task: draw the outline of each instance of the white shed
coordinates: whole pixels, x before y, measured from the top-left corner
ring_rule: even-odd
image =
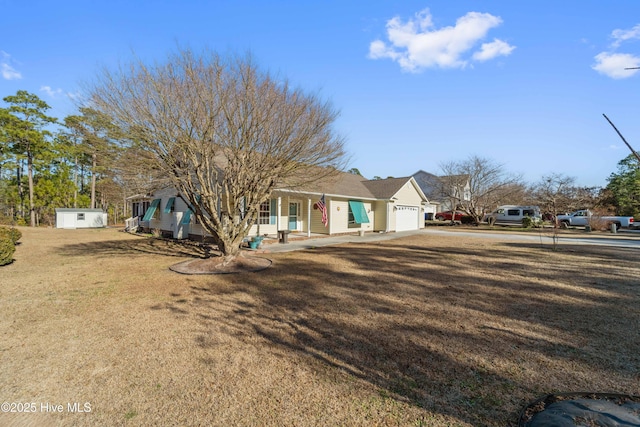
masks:
[[[55,209],[56,215],[56,228],[74,229],[77,228],[99,228],[107,226],[107,213],[105,213],[100,209],[61,208]]]

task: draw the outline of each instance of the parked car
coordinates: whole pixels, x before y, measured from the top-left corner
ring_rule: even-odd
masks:
[[[461,221],[462,217],[466,215],[464,212],[460,211],[455,211],[455,214],[453,214],[453,211],[446,211],[442,212],[437,212],[435,215],[435,219],[441,221],[451,221],[453,215],[453,220],[456,221]]]
[[[483,219],[483,222],[487,222],[489,225],[522,226],[523,222],[523,218],[528,217],[536,224],[542,222],[542,217],[538,206],[522,206],[507,205],[499,207],[491,213],[486,215]]]

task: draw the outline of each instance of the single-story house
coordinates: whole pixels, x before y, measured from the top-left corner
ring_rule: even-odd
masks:
[[[107,226],[107,214],[100,209],[67,208],[55,208],[56,220],[56,228],[74,229],[79,228],[101,228]]]
[[[281,188],[273,190],[270,200],[262,204],[257,222],[252,226],[249,235],[277,235],[278,231],[285,230],[299,233],[332,235],[353,232],[384,232],[416,230],[424,227],[424,212],[433,208],[413,177],[368,180],[357,174],[341,173],[335,178],[315,183],[312,187],[294,190]],[[187,204],[174,188],[166,188],[147,195],[138,195],[128,198],[134,216],[126,222],[129,229],[141,227],[146,230],[160,230],[163,234],[179,239],[187,238],[200,239],[206,234]],[[327,226],[322,223],[322,210],[317,207],[323,194],[327,213]]]

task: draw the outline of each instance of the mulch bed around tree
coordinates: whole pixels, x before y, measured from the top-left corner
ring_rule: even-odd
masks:
[[[228,263],[224,263],[224,257],[220,256],[214,256],[207,258],[192,259],[175,264],[169,267],[172,271],[183,274],[224,274],[250,272],[255,272],[263,270],[269,267],[273,263],[270,259],[253,256],[247,256],[242,253]]]
[[[600,393],[575,392],[571,393],[562,393],[545,395],[530,404],[522,411],[518,427],[531,427],[554,426],[558,427],[581,426],[613,427],[618,426],[640,426],[640,396],[611,393]]]

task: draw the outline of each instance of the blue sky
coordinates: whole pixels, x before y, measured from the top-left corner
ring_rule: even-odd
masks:
[[[72,99],[81,93],[81,83],[92,80],[101,66],[111,67],[130,60],[134,55],[148,61],[161,61],[179,46],[223,52],[251,52],[263,68],[284,75],[294,83],[327,99],[341,112],[335,128],[346,137],[352,167],[356,167],[367,177],[408,176],[419,170],[440,174],[442,164],[476,155],[501,163],[508,172],[521,173],[529,183],[553,172],[575,177],[579,185],[601,186],[629,151],[601,114],[606,114],[635,148],[640,150],[640,71],[623,69],[640,65],[640,2],[635,0],[491,1],[241,1],[60,1],[0,0],[0,98],[24,90],[35,93],[52,107],[50,114],[60,118],[76,112]]]

